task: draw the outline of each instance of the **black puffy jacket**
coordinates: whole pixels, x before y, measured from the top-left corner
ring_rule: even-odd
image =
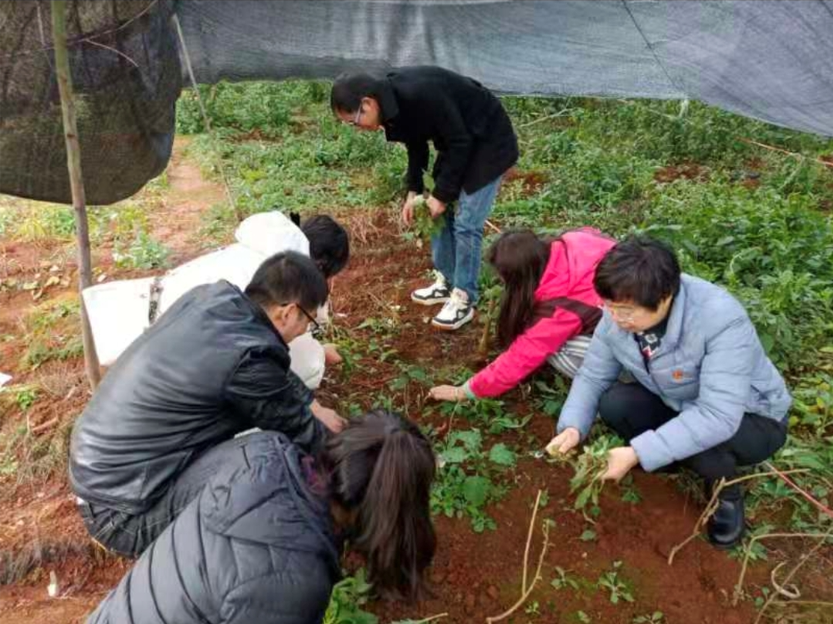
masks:
[[[305,450],[312,451],[323,438],[323,428],[310,412],[311,393],[289,369],[289,349],[261,307],[228,282],[223,281],[191,289],[117,359],[74,427],[70,455],[70,482],[75,493],[86,501],[129,513],[140,513],[152,505],[191,461],[205,450],[251,427],[283,432]]]
[[[339,540],[334,536],[328,503],[308,485],[300,453],[283,435],[271,431],[246,435],[247,442],[236,459],[226,463],[201,492],[147,550],[90,617],[87,624],[316,624],[322,622],[332,588],[339,578]]]

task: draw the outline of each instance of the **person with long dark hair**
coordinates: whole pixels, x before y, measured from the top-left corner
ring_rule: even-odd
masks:
[[[385,411],[375,411],[351,420],[346,429],[331,437],[316,458],[305,454],[280,433],[263,431],[234,439],[209,452],[216,472],[202,492],[156,540],[88,619],[88,624],[142,624],[148,621],[171,624],[319,624],[325,614],[333,587],[340,577],[340,557],[345,543],[364,558],[374,590],[386,597],[416,599],[423,593],[425,571],[432,561],[437,543],[428,504],[437,461],[428,440],[411,421]]]
[[[554,239],[543,238],[528,230],[512,231],[502,234],[489,250],[488,261],[503,283],[504,288],[497,325],[498,341],[506,350],[493,362],[461,386],[442,385],[431,389],[430,394],[434,399],[456,401],[472,398],[495,397],[511,389],[546,362],[569,378],[573,377],[580,366],[592,333],[601,315],[601,299],[593,288],[592,279],[596,267],[604,255],[614,244],[613,240],[590,227],[565,233]]]
[[[444,226],[430,239],[436,279],[433,284],[413,291],[411,297],[414,302],[425,306],[443,304],[442,310],[432,318],[432,326],[445,330],[456,330],[473,319],[477,300],[483,229],[497,195],[503,175],[518,159],[518,145],[511,121],[498,98],[476,80],[439,67],[399,67],[381,78],[362,73],[341,75],[333,83],[330,106],[338,118],[359,130],[384,130],[387,141],[404,143],[408,153],[407,194],[401,213],[406,226],[413,222],[416,198],[425,192],[423,177],[429,165],[429,142],[433,143],[437,155],[432,171],[435,186],[426,201],[432,219],[445,218]]]

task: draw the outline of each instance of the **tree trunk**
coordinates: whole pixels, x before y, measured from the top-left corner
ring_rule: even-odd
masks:
[[[86,371],[91,388],[95,390],[100,380],[99,363],[89,321],[82,294],[83,289],[92,285],[91,257],[85,194],[81,165],[81,155],[77,129],[73,90],[66,39],[66,0],[52,0],[51,7],[52,29],[57,77],[61,102],[68,169],[75,216],[79,278],[79,292],[83,342]]]

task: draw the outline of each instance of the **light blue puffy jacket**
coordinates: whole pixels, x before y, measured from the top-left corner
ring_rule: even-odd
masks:
[[[672,305],[666,333],[659,348],[650,361],[650,372],[646,367],[633,333],[620,329],[606,310],[595,332],[583,364],[574,381],[558,422],[557,432],[573,426],[585,437],[591,428],[602,394],[616,382],[623,369],[631,373],[636,380],[680,414],[656,430],[648,431],[634,438],[631,444],[645,470],[652,471],[676,461],[684,459],[729,440],[739,428],[744,413],[754,413],[780,421],[784,419],[792,400],[783,378],[766,355],[752,323],[742,305],[724,289],[701,279],[683,273],[680,290]]]

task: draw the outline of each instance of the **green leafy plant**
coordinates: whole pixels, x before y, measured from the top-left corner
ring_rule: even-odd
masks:
[[[628,585],[620,576],[620,572],[622,565],[622,561],[615,561],[613,564],[613,569],[603,574],[596,583],[600,589],[607,590],[609,594],[609,599],[612,604],[618,604],[621,599],[627,602],[633,602],[634,598],[631,590]]]
[[[665,622],[664,615],[662,611],[656,611],[651,614],[637,616],[632,619],[632,624],[660,624]]]
[[[347,577],[334,586],[329,605],[323,620],[324,624],[378,624],[378,618],[374,615],[361,609],[367,602],[373,586],[366,581],[364,569],[360,569],[354,576]]]
[[[454,431],[449,434],[439,454],[440,470],[432,492],[431,502],[434,513],[442,513],[449,517],[469,516],[475,532],[496,528],[494,521],[483,511],[486,505],[503,497],[506,491],[506,486],[494,482],[502,470],[515,466],[516,454],[503,443],[494,444],[488,452],[484,450],[481,432],[477,429],[462,431]]]
[[[113,252],[114,263],[120,268],[147,269],[161,268],[166,266],[167,257],[169,252],[163,244],[142,231],[138,233],[128,247],[117,244]]]
[[[633,475],[629,473],[620,481],[620,486],[622,490],[622,494],[621,497],[622,501],[632,504],[638,504],[642,499],[638,489],[634,482]]]
[[[554,387],[537,379],[534,384],[538,409],[546,415],[554,419],[560,412],[567,395],[568,387],[560,376],[553,379]]]
[[[26,386],[27,387],[22,387],[15,392],[15,401],[20,409],[24,411],[28,410],[35,402],[37,398],[37,392],[35,388]]]
[[[444,214],[436,218],[431,216],[425,197],[419,194],[413,201],[414,213],[413,222],[410,229],[422,240],[428,240],[440,233],[446,225],[446,218]],[[451,210],[451,207],[446,208]]]
[[[556,566],[556,577],[550,582],[551,586],[557,590],[568,589],[578,590],[579,586],[578,582],[571,576],[568,573],[565,569],[559,566]]]
[[[440,407],[440,413],[449,416],[460,416],[471,422],[487,429],[489,434],[498,435],[506,431],[522,429],[531,419],[533,414],[529,414],[523,417],[519,417],[506,411],[504,401],[485,398],[473,401],[461,402],[445,402]]]
[[[596,507],[604,484],[601,478],[607,468],[607,454],[614,447],[621,446],[622,442],[617,436],[600,435],[593,442],[585,446],[584,450],[574,462],[575,473],[570,482],[571,492],[577,493],[574,505],[574,509],[585,509],[589,502]]]

